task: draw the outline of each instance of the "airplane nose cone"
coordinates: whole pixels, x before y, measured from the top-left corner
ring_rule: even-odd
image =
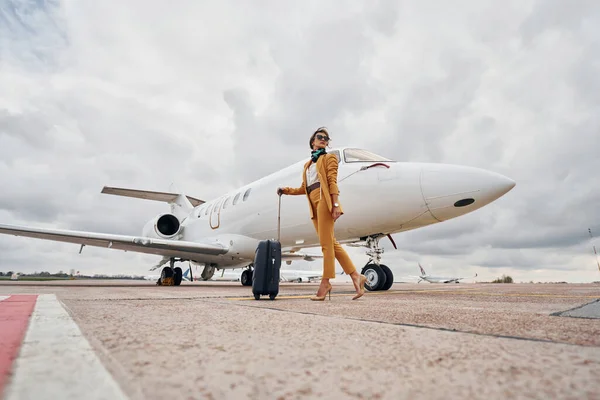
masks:
[[[433,166],[425,166],[421,173],[421,187],[424,200],[432,215],[440,221],[456,217],[471,212],[496,200],[511,190],[516,184],[514,180],[497,173],[477,168],[449,165],[437,165]]]
[[[497,197],[495,198],[498,198],[507,193],[513,188],[516,186],[516,182],[513,180],[507,177],[500,174],[495,174],[497,179],[497,183],[494,184],[495,187],[497,192]]]

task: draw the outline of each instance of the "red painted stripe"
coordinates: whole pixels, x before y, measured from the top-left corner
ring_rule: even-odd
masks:
[[[32,313],[37,300],[38,295],[14,295],[0,302],[0,399],[4,391],[4,387],[7,383],[13,362],[17,356],[28,326],[29,319]]]

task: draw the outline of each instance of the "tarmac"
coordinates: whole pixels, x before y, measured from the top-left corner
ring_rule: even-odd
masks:
[[[250,289],[237,282],[184,282],[180,287],[160,287],[148,281],[100,281],[74,280],[45,282],[0,281],[0,399],[11,399],[350,399],[600,399],[600,284],[415,284],[395,283],[389,291],[369,292],[354,302],[352,284],[334,282],[331,299],[316,303],[309,300],[319,285],[282,283],[277,299],[255,301]]]

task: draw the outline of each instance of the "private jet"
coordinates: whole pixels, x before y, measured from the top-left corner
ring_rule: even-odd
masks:
[[[240,281],[243,286],[251,286],[255,251],[260,240],[279,238],[282,245],[282,261],[317,260],[323,255],[305,253],[307,248],[319,253],[320,244],[309,215],[309,204],[306,196],[277,196],[277,188],[285,186],[299,187],[305,159],[208,201],[201,200],[181,193],[158,192],[104,186],[101,193],[163,202],[169,204],[170,210],[155,216],[144,225],[139,236],[17,226],[0,224],[0,233],[18,236],[80,244],[79,254],[86,245],[161,256],[160,262],[150,268],[151,272],[161,267],[161,285],[181,285],[184,272],[174,263],[186,261],[202,268],[202,279],[210,279],[216,270],[244,268]],[[344,213],[335,223],[336,238],[342,244],[365,247],[369,260],[364,267],[358,267],[367,278],[366,288],[371,291],[388,290],[393,282],[392,272],[382,261],[383,249],[378,242],[387,237],[397,247],[391,235],[438,223],[470,213],[500,198],[515,186],[515,181],[497,173],[473,167],[448,164],[395,161],[361,148],[341,147],[328,150],[338,161],[338,175],[339,197]],[[281,224],[278,229],[278,209]]]
[[[432,283],[459,283],[460,280],[469,279],[465,277],[441,277],[428,275],[423,268],[419,262],[418,264],[420,269],[421,275],[417,277],[419,278],[418,284],[423,280]],[[477,272],[474,277],[477,277]]]
[[[311,282],[315,280],[320,280],[322,276],[322,271],[309,271],[299,270],[281,269],[280,272],[281,281],[288,282],[295,282],[299,283],[306,282]]]

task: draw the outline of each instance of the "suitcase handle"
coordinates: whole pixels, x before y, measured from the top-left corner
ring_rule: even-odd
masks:
[[[280,241],[280,218],[281,202],[281,198],[282,194],[281,193],[277,196],[279,196],[278,207],[278,241]]]

